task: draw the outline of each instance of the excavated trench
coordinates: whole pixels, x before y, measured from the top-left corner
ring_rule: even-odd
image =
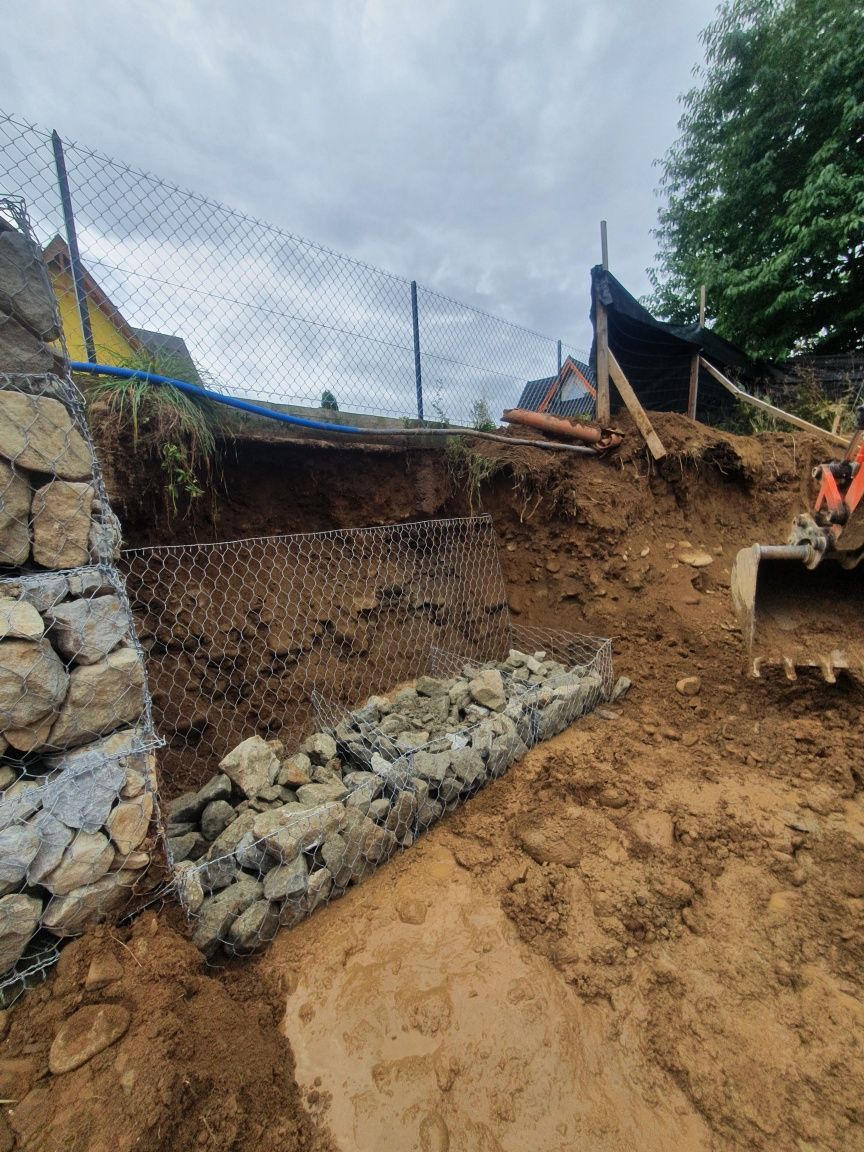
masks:
[[[295,1149],[616,1150],[635,1148],[818,1150],[864,1148],[862,962],[864,958],[864,809],[861,802],[862,689],[855,679],[746,682],[728,594],[730,561],[744,543],[777,541],[806,501],[806,476],[825,449],[806,437],[776,435],[738,441],[672,416],[655,421],[670,455],[658,472],[634,446],[605,461],[563,461],[498,451],[454,459],[432,451],[367,452],[314,445],[242,443],[226,461],[217,515],[169,524],[141,499],[146,488],[109,458],[108,478],[133,544],[291,532],[464,513],[479,500],[494,517],[510,607],[522,623],[613,636],[616,671],[633,679],[631,693],[538,748],[369,879],[276,940],[259,958],[208,969],[183,939],[177,910],[167,907],[68,946],[58,973],[4,1018],[3,1095],[17,1102],[2,1119],[23,1149],[122,1151]],[[130,1028],[117,1044],[64,1077],[47,1074],[47,1051],[60,1023],[82,1002],[124,1004]],[[90,964],[111,954],[123,974],[106,987],[82,990]]]

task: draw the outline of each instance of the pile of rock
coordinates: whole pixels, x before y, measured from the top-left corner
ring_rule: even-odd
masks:
[[[295,924],[323,902],[361,880],[398,849],[409,847],[420,833],[526,753],[533,744],[553,736],[604,699],[606,685],[594,667],[568,668],[541,652],[530,654],[512,650],[504,663],[464,667],[459,676],[444,679],[425,676],[390,697],[375,697],[333,726],[311,735],[294,755],[286,755],[281,741],[249,737],[221,761],[220,771],[197,792],[181,795],[167,805],[167,841],[182,900],[195,925],[194,941],[209,956],[222,945],[230,953],[249,953],[272,937],[280,926]]]
[[[0,220],[0,600],[0,976],[16,963],[40,926],[57,936],[72,935],[122,901],[150,859],[142,848],[153,812],[154,786],[144,664],[135,640],[121,579],[111,563],[120,539],[99,479],[78,396],[59,351],[46,345],[60,334],[55,303],[40,256],[31,239]]]

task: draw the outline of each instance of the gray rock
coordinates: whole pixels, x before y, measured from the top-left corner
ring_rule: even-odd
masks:
[[[45,784],[42,797],[43,807],[69,827],[95,833],[104,824],[125,780],[125,770],[121,761],[103,759],[96,750],[100,745],[91,745],[67,756],[51,758],[51,764],[57,766]]]
[[[69,683],[69,678],[61,662],[47,641],[5,640],[0,643],[0,731],[25,729],[55,715],[63,703]]]
[[[90,562],[89,541],[92,507],[95,490],[91,484],[61,480],[55,480],[34,491],[31,508],[32,522],[32,552],[34,561],[44,567],[58,570],[86,565]]]
[[[401,842],[407,834],[413,832],[419,806],[418,798],[414,793],[406,790],[398,792],[393,799],[391,807],[385,821],[385,827],[394,833],[397,839]]]
[[[52,341],[60,335],[55,310],[54,295],[41,254],[29,238],[17,230],[9,229],[0,233],[0,310],[13,315],[43,341]],[[3,371],[9,370],[4,363]]]
[[[28,867],[27,878],[29,884],[39,884],[43,877],[57,867],[73,837],[73,830],[69,828],[49,812],[39,811],[30,822],[39,835],[39,850]]]
[[[223,799],[211,801],[202,812],[200,820],[201,833],[207,841],[215,841],[218,837],[236,817],[234,809]]]
[[[344,890],[352,882],[357,882],[374,870],[375,865],[369,862],[357,849],[356,844],[350,848],[341,834],[335,833],[321,845],[321,855],[327,869],[331,874],[334,887],[339,890]]]
[[[5,373],[40,374],[50,372],[53,366],[53,357],[49,349],[25,327],[15,319],[4,312],[0,310],[0,365]]]
[[[58,718],[51,731],[50,744],[56,747],[71,747],[107,734],[124,725],[139,719],[144,709],[145,697],[145,677],[143,661],[135,650],[121,647],[97,663],[74,668],[69,677],[69,688]]]
[[[363,814],[347,810],[345,827],[343,833],[349,863],[358,856],[372,863],[379,863],[390,856],[397,846],[396,838],[391,831],[380,826]]]
[[[325,765],[317,765],[313,767],[312,778],[312,783],[329,784],[340,786],[342,782],[342,773],[339,758],[330,761]]]
[[[0,391],[0,454],[19,468],[55,476],[61,481],[84,481],[92,475],[92,459],[89,447],[66,406],[56,399],[7,390]]]
[[[514,762],[522,758],[529,751],[518,733],[515,729],[511,732],[506,732],[493,738],[486,766],[490,775],[497,778]]]
[[[384,782],[377,773],[360,771],[347,772],[343,779],[344,785],[352,792],[359,789],[365,789],[371,793],[368,797],[371,801],[382,793]]]
[[[305,911],[310,914],[317,907],[326,901],[330,895],[333,885],[333,876],[327,867],[314,870],[309,874],[305,902]]]
[[[485,776],[485,767],[484,762],[479,753],[474,748],[465,748],[451,752],[450,758],[452,770],[456,777],[466,783],[473,783]]]
[[[207,851],[208,859],[213,860],[223,856],[231,856],[238,845],[245,835],[253,829],[257,814],[253,811],[246,811],[238,814],[237,818],[223,831],[209,847]]]
[[[300,751],[308,756],[312,764],[323,765],[337,756],[337,742],[330,736],[324,733],[315,733],[302,744]]]
[[[5,895],[0,900],[0,975],[4,974],[16,964],[23,954],[29,941],[37,930],[42,912],[42,904],[40,900],[23,894]]]
[[[308,878],[308,867],[303,856],[299,855],[289,862],[279,865],[269,872],[264,882],[264,895],[268,900],[281,901],[288,898],[300,898],[306,893]]]
[[[65,895],[52,897],[46,906],[42,923],[45,928],[58,936],[78,935],[90,923],[104,919],[116,911],[128,898],[140,872],[124,869],[119,871],[109,872],[93,884],[77,888]]]
[[[614,702],[622,698],[628,692],[632,685],[632,681],[627,676],[621,676],[616,681],[610,693],[610,701]]]
[[[261,789],[257,799],[268,803],[281,802],[283,798],[282,795],[282,789],[276,784],[268,785]]]
[[[193,831],[181,836],[167,837],[167,845],[171,859],[175,865],[188,859],[192,851],[201,838],[198,833]]]
[[[416,683],[416,691],[418,695],[431,698],[435,698],[440,696],[449,697],[449,693],[454,683],[452,680],[444,680],[427,676],[421,676]]]
[[[179,795],[167,803],[166,810],[169,824],[177,829],[173,834],[184,834],[178,829],[186,824],[190,826],[183,831],[191,831],[207,802],[200,799],[198,793],[189,792]]]
[[[106,656],[128,635],[128,621],[119,599],[115,594],[87,599],[70,600],[47,610],[46,617],[51,626],[53,642],[64,657],[79,664],[95,664]]]
[[[385,824],[389,815],[391,806],[389,800],[385,798],[381,798],[373,801],[369,804],[366,812],[369,817],[378,823]]]
[[[14,824],[0,831],[0,893],[4,894],[10,892],[21,884],[25,877],[29,866],[39,851],[40,843],[40,836],[36,826],[24,824]]]
[[[234,857],[230,856],[207,860],[199,866],[199,877],[203,891],[209,894],[225,888],[232,884],[238,874],[237,866]]]
[[[200,909],[205,897],[200,875],[200,867],[188,861],[183,861],[175,865],[174,874],[178,895],[182,904],[188,915],[193,915]]]
[[[234,851],[234,857],[239,865],[244,869],[260,877],[271,870],[276,865],[276,861],[268,852],[268,845],[266,840],[256,837],[253,831],[249,831],[241,839]]]
[[[174,838],[184,836],[197,830],[197,822],[168,822],[165,827],[165,834],[167,838]]]
[[[464,788],[464,783],[453,776],[449,776],[439,785],[438,794],[440,799],[447,807],[453,807],[458,800]]]
[[[267,852],[278,861],[291,861],[299,852],[310,850],[340,828],[345,820],[345,811],[341,805],[335,803],[310,809],[276,808],[255,817],[253,828],[255,835],[265,841]]]
[[[420,801],[417,816],[417,825],[418,829],[427,829],[441,819],[444,810],[442,804],[435,800],[427,799]]]
[[[314,807],[341,800],[348,794],[348,790],[341,781],[337,783],[316,783],[305,785],[297,789],[297,797],[299,802],[306,807]]]
[[[220,769],[247,798],[255,799],[263,787],[275,783],[280,767],[279,760],[272,749],[259,736],[253,736],[244,741],[229,753],[220,763]]]
[[[279,927],[280,921],[278,909],[267,900],[256,900],[237,917],[228,930],[225,948],[229,954],[248,955],[273,939]]]
[[[53,894],[59,896],[66,895],[75,889],[93,884],[108,872],[114,859],[114,850],[107,837],[99,833],[79,832],[67,848],[58,866],[42,878],[41,884]]]
[[[31,544],[29,523],[32,499],[32,492],[28,479],[16,472],[8,462],[0,459],[0,564],[17,566],[25,564],[29,557]]]
[[[451,753],[446,752],[438,753],[421,752],[414,753],[411,761],[412,773],[422,779],[440,783],[444,778],[450,767],[450,761]]]
[[[198,912],[196,925],[192,940],[195,945],[209,958],[213,956],[220,944],[227,942],[229,929],[239,916],[256,901],[261,899],[263,890],[261,883],[249,877],[242,877],[216,894],[205,899]]]

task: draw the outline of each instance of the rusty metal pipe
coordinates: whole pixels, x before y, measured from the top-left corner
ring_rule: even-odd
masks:
[[[549,414],[520,409],[504,411],[502,418],[507,423],[524,425],[550,434],[578,440],[591,445],[597,452],[620,445],[623,437],[621,433],[612,429],[598,428],[569,421]]]

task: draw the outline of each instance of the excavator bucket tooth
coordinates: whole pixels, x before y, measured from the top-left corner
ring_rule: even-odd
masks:
[[[858,673],[864,668],[864,564],[848,570],[828,557],[811,570],[799,559],[771,556],[772,549],[754,545],[739,552],[732,568],[731,589],[733,605],[745,645],[747,670],[750,675],[760,676],[764,667],[778,665],[790,680],[797,679],[797,669],[817,668],[828,683],[835,683],[838,670],[851,669]],[[775,552],[795,551],[776,547]]]

